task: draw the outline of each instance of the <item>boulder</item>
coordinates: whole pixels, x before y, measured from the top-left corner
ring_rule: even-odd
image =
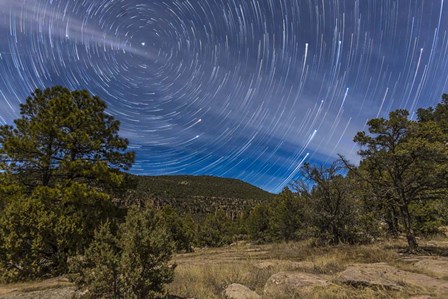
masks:
[[[301,293],[307,293],[311,292],[314,287],[321,286],[328,286],[329,284],[327,280],[317,275],[310,274],[306,273],[296,272],[280,272],[271,276],[266,283],[264,289],[264,295],[269,298],[275,298],[280,296],[291,295]]]
[[[223,298],[228,299],[261,299],[261,296],[259,295],[255,292],[243,285],[234,283],[234,284],[229,285],[223,292]]]

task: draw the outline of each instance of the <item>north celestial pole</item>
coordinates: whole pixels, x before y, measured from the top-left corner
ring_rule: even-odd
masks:
[[[356,132],[363,129],[368,119],[384,116],[392,109],[405,108],[414,113],[417,108],[436,104],[443,92],[448,92],[448,8],[443,0],[166,0],[0,0],[0,123],[11,124],[19,115],[18,106],[34,89],[60,85],[73,89],[86,89],[108,102],[108,111],[122,122],[121,135],[130,139],[132,149],[137,152],[137,161],[131,172],[139,174],[202,174],[239,178],[270,191],[278,192],[294,178],[303,163],[332,161],[340,153],[355,161],[357,148],[351,140]]]

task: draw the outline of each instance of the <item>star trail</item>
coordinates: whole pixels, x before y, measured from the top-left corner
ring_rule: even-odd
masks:
[[[368,119],[384,116],[392,109],[405,108],[414,113],[417,108],[435,105],[443,92],[448,92],[448,4],[441,0],[67,0],[0,0],[0,123],[11,124],[19,115],[18,106],[34,89],[60,85],[73,89],[87,89],[107,102],[109,112],[121,121],[121,134],[129,140],[138,157],[132,173],[153,175],[172,174],[202,174],[238,178],[270,191],[278,192],[292,180],[305,162],[322,163],[336,159],[338,152],[357,162],[356,149],[352,139],[356,132],[363,129]]]

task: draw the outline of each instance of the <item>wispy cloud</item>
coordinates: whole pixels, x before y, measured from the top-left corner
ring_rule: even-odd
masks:
[[[52,3],[47,1],[27,0],[0,0],[0,18],[6,21],[0,22],[0,26],[7,27],[11,34],[13,30],[20,33],[29,33],[51,34],[50,38],[60,38],[87,45],[99,45],[114,50],[126,52],[144,58],[155,60],[161,60],[156,51],[146,44],[142,47],[133,46],[130,41],[126,37],[113,34],[106,28],[101,28],[92,22],[88,23],[87,19],[82,20],[73,16],[73,13],[69,13],[64,10],[58,9]]]

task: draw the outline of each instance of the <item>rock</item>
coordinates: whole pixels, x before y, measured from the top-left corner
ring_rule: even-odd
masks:
[[[384,263],[376,263],[372,264],[354,264],[338,275],[335,281],[342,283],[349,284],[356,287],[376,287],[389,289],[400,290],[405,286],[411,286],[422,287],[436,290],[438,293],[448,295],[448,282],[443,280],[438,279],[422,274],[401,270]]]
[[[269,298],[275,298],[284,295],[302,293],[307,293],[311,292],[314,287],[321,286],[327,286],[329,285],[328,281],[324,279],[319,276],[311,274],[298,272],[280,272],[271,276],[266,283],[264,289],[264,295]]]
[[[234,284],[229,285],[223,292],[223,297],[226,299],[261,299],[261,296],[259,295],[255,292],[243,285],[234,283]]]

